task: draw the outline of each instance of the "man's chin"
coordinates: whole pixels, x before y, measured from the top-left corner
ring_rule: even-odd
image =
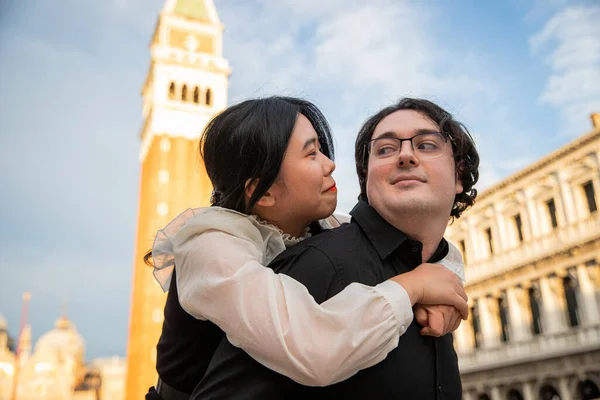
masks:
[[[389,207],[395,211],[401,213],[416,212],[420,212],[428,209],[428,202],[424,199],[414,196],[402,196],[389,203]]]

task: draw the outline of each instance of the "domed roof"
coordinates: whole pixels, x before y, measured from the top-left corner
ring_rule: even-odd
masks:
[[[55,322],[55,329],[49,331],[40,337],[36,344],[34,353],[36,357],[49,358],[56,361],[62,360],[66,357],[73,357],[78,360],[83,360],[84,351],[85,347],[85,343],[83,339],[79,334],[73,323],[69,321],[66,317],[62,316]]]

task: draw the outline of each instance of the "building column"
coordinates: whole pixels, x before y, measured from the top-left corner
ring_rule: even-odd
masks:
[[[527,298],[524,287],[509,287],[506,291],[506,296],[508,304],[510,322],[512,337],[511,339],[517,342],[529,339],[531,337],[530,318],[526,312],[529,308],[527,302]]]
[[[559,379],[558,385],[558,389],[561,400],[574,400],[574,397],[570,390],[569,385],[569,378],[565,377]]]
[[[493,386],[491,389],[491,400],[503,400],[501,395],[500,388],[497,386]]]
[[[540,280],[540,289],[542,297],[543,309],[543,321],[544,333],[553,333],[561,331],[566,328],[565,317],[565,312],[562,299],[565,295],[560,293],[560,287],[563,286],[557,284],[558,277],[554,276],[555,277],[542,277]]]
[[[473,332],[471,323],[470,319],[466,321],[462,321],[458,328],[454,333],[454,337],[456,341],[457,349],[456,349],[459,354],[467,354],[473,351],[474,347],[473,338]]]
[[[576,203],[575,202],[571,187],[565,179],[563,173],[558,178],[559,182],[561,202],[563,209],[563,213],[566,219],[567,225],[574,223],[577,221]]]
[[[481,325],[481,330],[483,337],[483,347],[494,347],[500,345],[500,338],[498,328],[499,323],[498,322],[499,317],[497,313],[497,304],[493,304],[495,299],[492,297],[481,297],[478,301]]]
[[[476,227],[471,221],[467,221],[468,223],[468,235],[471,239],[471,253],[469,259],[469,263],[477,264],[475,263],[482,259],[483,255],[481,243],[481,236]]]
[[[495,225],[497,234],[494,240],[495,249],[496,253],[495,256],[504,252],[506,248],[510,248],[510,242],[507,231],[506,226],[506,218],[503,216],[498,203],[497,202],[493,208],[494,212],[493,224]]]
[[[477,400],[475,395],[470,391],[465,391],[464,390],[462,399],[465,400]]]
[[[538,212],[538,207],[534,199],[530,197],[530,195],[526,193],[526,203],[527,215],[529,231],[529,235],[530,239],[536,238],[542,235],[543,231],[540,225],[539,217]]]
[[[531,382],[526,382],[524,383],[523,384],[523,394],[524,400],[537,400],[538,396],[536,396],[536,394],[534,390],[534,384]]]
[[[583,264],[577,265],[577,277],[581,294],[582,306],[584,313],[584,320],[586,324],[591,324],[600,322],[600,312],[596,296],[596,289],[594,283],[591,278],[588,267]]]

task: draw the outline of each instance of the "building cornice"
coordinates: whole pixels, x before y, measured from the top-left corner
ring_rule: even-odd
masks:
[[[476,202],[479,202],[494,195],[498,192],[532,174],[575,151],[581,147],[600,139],[600,129],[594,129],[594,130],[580,137],[540,159],[532,164],[516,172],[478,194]]]

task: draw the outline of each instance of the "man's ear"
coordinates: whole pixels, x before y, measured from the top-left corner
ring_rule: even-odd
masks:
[[[458,194],[462,193],[464,188],[463,186],[461,177],[464,166],[464,161],[460,160],[457,164],[456,162],[455,173],[455,183],[456,191],[455,189],[456,194]]]
[[[275,199],[269,188],[258,200],[255,206],[267,207],[272,207],[275,203]],[[255,179],[254,180],[248,179],[246,182],[245,188],[246,200],[249,201],[257,187],[259,180]]]

